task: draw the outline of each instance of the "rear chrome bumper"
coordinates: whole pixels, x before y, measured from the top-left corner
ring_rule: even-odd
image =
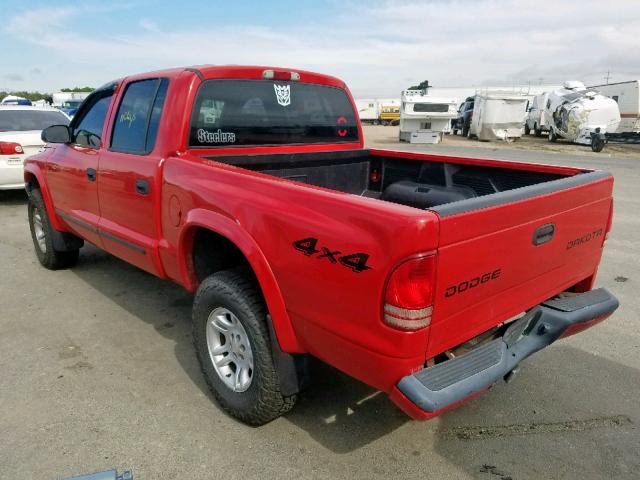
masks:
[[[605,289],[598,289],[574,296],[551,299],[536,307],[511,325],[503,336],[455,358],[405,377],[397,384],[397,388],[408,400],[425,413],[433,413],[444,409],[489,387],[514,370],[520,362],[532,354],[546,347],[562,336],[577,332],[589,327],[607,317],[616,310],[619,304],[618,300]]]

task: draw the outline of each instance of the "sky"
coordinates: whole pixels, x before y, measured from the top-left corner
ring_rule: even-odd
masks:
[[[53,92],[65,87],[98,86],[125,75],[168,67],[204,64],[252,64],[299,68],[335,75],[345,80],[356,97],[399,96],[400,91],[427,78],[436,87],[480,87],[484,85],[555,84],[574,78],[589,84],[603,84],[608,71],[612,82],[640,78],[640,2],[636,0],[566,0],[550,2],[527,0],[316,0],[154,1],[150,0],[74,1],[2,0],[2,21],[0,25],[0,90],[34,90]]]

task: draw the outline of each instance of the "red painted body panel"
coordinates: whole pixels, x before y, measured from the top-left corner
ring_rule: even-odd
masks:
[[[260,283],[281,348],[287,352],[308,352],[366,383],[391,394],[393,400],[415,417],[419,415],[395,387],[400,378],[423,368],[426,359],[471,338],[581,281],[581,288],[590,288],[600,259],[604,239],[566,251],[566,243],[592,228],[607,228],[611,209],[611,179],[507,204],[441,218],[436,213],[290,181],[202,158],[230,154],[290,153],[363,149],[362,128],[357,142],[346,144],[300,145],[187,149],[191,107],[202,79],[223,78],[260,79],[266,67],[227,67],[165,70],[121,79],[106,119],[101,149],[88,151],[65,145],[28,159],[24,176],[35,175],[43,190],[55,228],[72,231],[133,264],[195,292],[198,283],[192,263],[193,234],[200,228],[211,229],[234,243],[246,257]],[[392,270],[411,255],[437,253],[436,298],[431,326],[412,332],[393,329],[381,320],[385,287]],[[159,76],[170,80],[154,150],[145,156],[109,151],[112,119],[127,82]],[[370,155],[395,159],[455,163],[571,175],[582,172],[573,168],[378,150],[370,150]],[[371,269],[357,273],[333,263],[304,255],[293,247],[293,241],[316,236],[321,245],[344,253],[367,252]],[[500,279],[450,299],[444,295],[448,286],[500,267]],[[547,221],[559,224],[554,243],[536,247],[531,244],[532,232]],[[317,83],[347,89],[342,82],[332,77],[296,70],[302,82]],[[58,217],[56,211],[71,215],[102,232],[93,233]],[[150,194],[142,196],[135,192],[135,180],[144,179],[150,186]],[[98,169],[98,182],[87,182],[85,169]]]

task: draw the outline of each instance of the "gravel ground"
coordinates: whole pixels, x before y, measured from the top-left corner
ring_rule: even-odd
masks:
[[[540,139],[529,138],[511,145],[483,143],[448,137],[442,146],[398,145],[394,140],[398,130],[391,127],[366,127],[367,145],[381,148],[418,150],[448,154],[574,165],[609,169],[615,176],[616,215],[597,281],[614,292],[622,302],[617,314],[600,326],[561,342],[527,360],[513,382],[495,388],[429,422],[410,422],[386,397],[324,365],[312,363],[312,384],[292,413],[261,428],[249,428],[224,415],[208,393],[191,346],[190,323],[191,296],[179,287],[162,281],[90,246],[83,249],[78,267],[55,273],[40,268],[33,252],[26,220],[26,196],[23,192],[0,193],[0,384],[0,479],[51,479],[113,468],[133,468],[136,479],[286,478],[311,479],[397,478],[564,479],[638,478],[640,467],[640,332],[638,287],[640,270],[637,242],[640,232],[639,151],[630,149],[592,154],[588,148],[562,144],[562,152],[547,152]]]

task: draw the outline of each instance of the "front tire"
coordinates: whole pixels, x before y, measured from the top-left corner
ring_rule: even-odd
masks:
[[[39,189],[34,189],[29,193],[28,212],[28,217],[32,239],[37,257],[41,265],[48,269],[53,270],[64,269],[74,266],[77,262],[79,255],[79,249],[71,249],[67,251],[60,251],[55,249],[53,240],[54,232],[44,202],[42,195]]]
[[[524,129],[524,135],[528,135],[530,134],[531,130],[528,124],[526,123],[525,122]]]
[[[558,137],[553,128],[554,127],[550,127],[548,135],[548,141],[552,143],[558,142],[557,141]]]
[[[269,330],[266,322],[267,310],[258,287],[250,275],[241,270],[227,270],[218,272],[206,278],[199,287],[193,303],[193,337],[198,358],[205,378],[216,400],[225,411],[242,422],[255,426],[263,425],[291,410],[296,402],[296,395],[283,396],[271,348]]]

